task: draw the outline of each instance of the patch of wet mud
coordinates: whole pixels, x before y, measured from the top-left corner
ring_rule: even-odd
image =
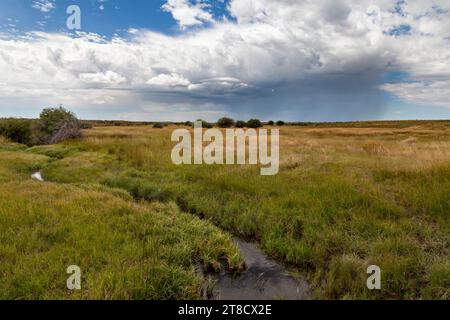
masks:
[[[282,266],[276,262],[270,259],[254,244],[235,239],[236,244],[238,245],[245,258],[247,267],[247,271],[239,275],[235,275],[225,272],[217,276],[213,285],[213,290],[210,289],[209,299],[218,300],[305,300],[313,299],[308,282],[302,277],[297,278],[293,276]]]

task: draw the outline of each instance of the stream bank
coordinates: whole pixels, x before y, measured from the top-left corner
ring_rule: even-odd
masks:
[[[280,264],[271,259],[254,243],[247,242],[234,237],[234,241],[244,256],[246,267],[246,271],[240,274],[235,274],[225,271],[218,274],[206,275],[210,278],[209,284],[205,284],[203,290],[204,299],[217,300],[308,300],[312,299],[312,295],[310,287],[308,283],[304,277],[295,277],[291,275],[287,269]],[[44,180],[40,171],[32,173],[31,179],[43,182]]]
[[[214,282],[210,295],[204,298],[215,300],[308,300],[312,299],[312,294],[308,283],[305,278],[292,276],[285,267],[268,258],[262,250],[255,244],[246,242],[235,238],[234,240],[244,256],[247,269],[244,273],[238,275],[225,272],[213,276]]]

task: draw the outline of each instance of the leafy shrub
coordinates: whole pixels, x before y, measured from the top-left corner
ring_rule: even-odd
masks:
[[[235,125],[235,121],[233,119],[225,117],[224,117],[220,119],[219,118],[217,125],[221,128],[230,128]]]
[[[68,139],[81,137],[81,124],[73,113],[61,107],[58,108],[49,108],[45,109],[41,112],[40,119],[37,126],[38,136],[38,142],[42,144],[54,144]]]
[[[14,142],[22,144],[30,145],[32,144],[32,140],[31,121],[27,120],[13,119],[6,119],[0,121],[0,135],[5,137]]]
[[[285,122],[280,120],[281,121],[277,121],[276,125],[279,126],[284,126],[285,124]]]
[[[269,121],[268,124],[270,126],[272,126],[276,123],[273,121]]]
[[[153,128],[160,129],[164,128],[164,125],[161,123],[155,123],[153,126]]]
[[[245,123],[247,122],[243,121],[239,120],[241,121],[237,121],[235,125],[236,128],[245,128],[247,124]]]
[[[262,124],[260,120],[256,119],[250,119],[247,123],[247,127],[252,128],[261,128],[262,126]]]

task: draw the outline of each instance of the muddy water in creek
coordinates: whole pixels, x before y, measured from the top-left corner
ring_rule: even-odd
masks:
[[[289,274],[285,268],[267,257],[255,244],[244,242],[235,238],[235,241],[246,259],[247,271],[241,275],[237,276],[226,273],[217,276],[215,285],[213,290],[212,299],[221,300],[269,300],[273,299],[290,300],[299,300],[312,299],[312,295],[307,281],[303,278],[295,278]]]
[[[44,180],[41,174],[41,172],[36,172],[32,174],[31,177],[32,179],[43,182]]]

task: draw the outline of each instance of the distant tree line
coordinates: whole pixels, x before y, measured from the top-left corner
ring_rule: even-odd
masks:
[[[183,123],[167,122],[138,122],[116,121],[84,121],[78,120],[75,114],[62,107],[57,108],[46,108],[41,113],[39,119],[33,120],[9,118],[10,119],[0,119],[0,135],[5,137],[14,142],[29,145],[39,145],[54,144],[65,140],[81,137],[81,129],[88,129],[94,126],[118,126],[147,125],[151,124],[153,128],[160,129],[173,124],[178,125],[193,126],[193,122],[188,121]],[[227,117],[223,117],[215,123],[211,123],[201,119],[196,120],[202,122],[203,128],[211,128],[215,126],[222,128],[261,128],[264,124],[260,119],[251,119],[247,121],[237,120]],[[270,121],[265,124],[272,126],[282,126],[286,124],[282,121]]]
[[[220,119],[219,119],[217,123],[217,126],[221,128],[229,128],[233,127],[240,128],[259,128],[264,126],[262,125],[264,125],[262,121],[258,119],[251,119],[247,121],[241,121],[243,120],[234,121],[236,120],[229,118],[225,117]],[[275,123],[274,121],[270,121],[266,123],[270,126],[282,126],[286,124],[282,121],[278,121]]]
[[[202,122],[202,127],[207,129],[216,126],[220,128],[233,128],[231,127],[240,128],[260,128],[264,126],[264,124],[261,120],[257,119],[251,119],[247,121],[239,120],[235,120],[228,117],[224,117],[219,119],[216,123],[211,123],[201,119],[196,120],[197,122],[200,121]],[[272,126],[282,126],[286,124],[282,121],[278,121],[275,123],[274,121],[270,121],[265,124]],[[182,123],[175,123],[173,124],[193,127],[194,123],[189,121]],[[163,128],[163,126],[157,123],[152,126],[155,128]]]
[[[196,120],[196,122],[201,121],[202,123],[202,127],[205,128],[211,128],[215,126],[219,127],[220,128],[230,128],[234,127],[238,128],[242,128],[246,127],[251,128],[259,128],[263,126],[262,122],[260,120],[256,119],[251,119],[247,122],[243,121],[236,121],[231,118],[225,117],[218,120],[217,123],[211,123],[201,119]],[[183,123],[187,126],[192,126],[195,124],[191,122],[185,122],[187,123]]]

